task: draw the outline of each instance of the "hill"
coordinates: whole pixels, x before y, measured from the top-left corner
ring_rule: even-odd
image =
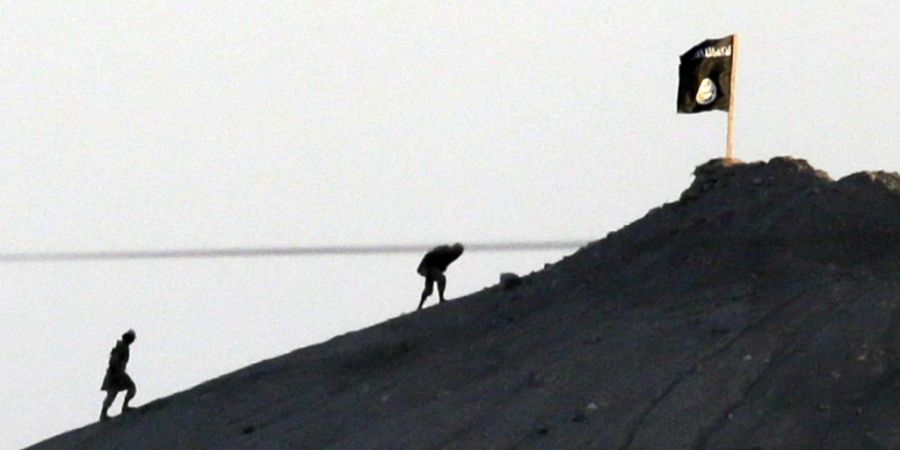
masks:
[[[32,449],[395,449],[768,448],[895,449],[900,447],[900,175],[882,172],[858,173],[836,181],[799,159],[777,158],[765,163],[731,165],[716,159],[697,168],[694,182],[677,201],[652,210],[644,218],[515,283],[501,285],[241,369],[178,394],[151,403],[125,417],[71,431],[35,445]]]

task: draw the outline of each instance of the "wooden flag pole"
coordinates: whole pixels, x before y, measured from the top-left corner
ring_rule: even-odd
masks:
[[[734,34],[732,42],[732,60],[730,80],[728,115],[727,143],[726,154],[726,161],[732,161],[734,158],[734,122],[735,108],[736,84],[738,68],[739,38],[738,34]]]

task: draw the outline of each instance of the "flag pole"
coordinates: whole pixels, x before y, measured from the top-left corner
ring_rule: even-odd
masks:
[[[734,122],[735,108],[736,86],[738,67],[739,41],[739,35],[734,33],[732,43],[732,60],[730,80],[727,133],[726,161],[732,161],[734,157]]]

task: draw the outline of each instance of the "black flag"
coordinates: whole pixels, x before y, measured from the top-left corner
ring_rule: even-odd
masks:
[[[677,113],[693,113],[709,111],[714,109],[728,111],[731,92],[731,79],[733,59],[733,35],[718,39],[708,39],[690,49],[680,57],[678,94],[677,101]]]

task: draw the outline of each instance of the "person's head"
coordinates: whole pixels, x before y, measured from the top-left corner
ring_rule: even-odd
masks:
[[[451,245],[452,248],[460,250],[463,249],[463,245],[461,243],[457,242]]]
[[[131,329],[130,329],[122,335],[122,339],[125,343],[130,344],[134,341],[136,337],[136,333]]]

